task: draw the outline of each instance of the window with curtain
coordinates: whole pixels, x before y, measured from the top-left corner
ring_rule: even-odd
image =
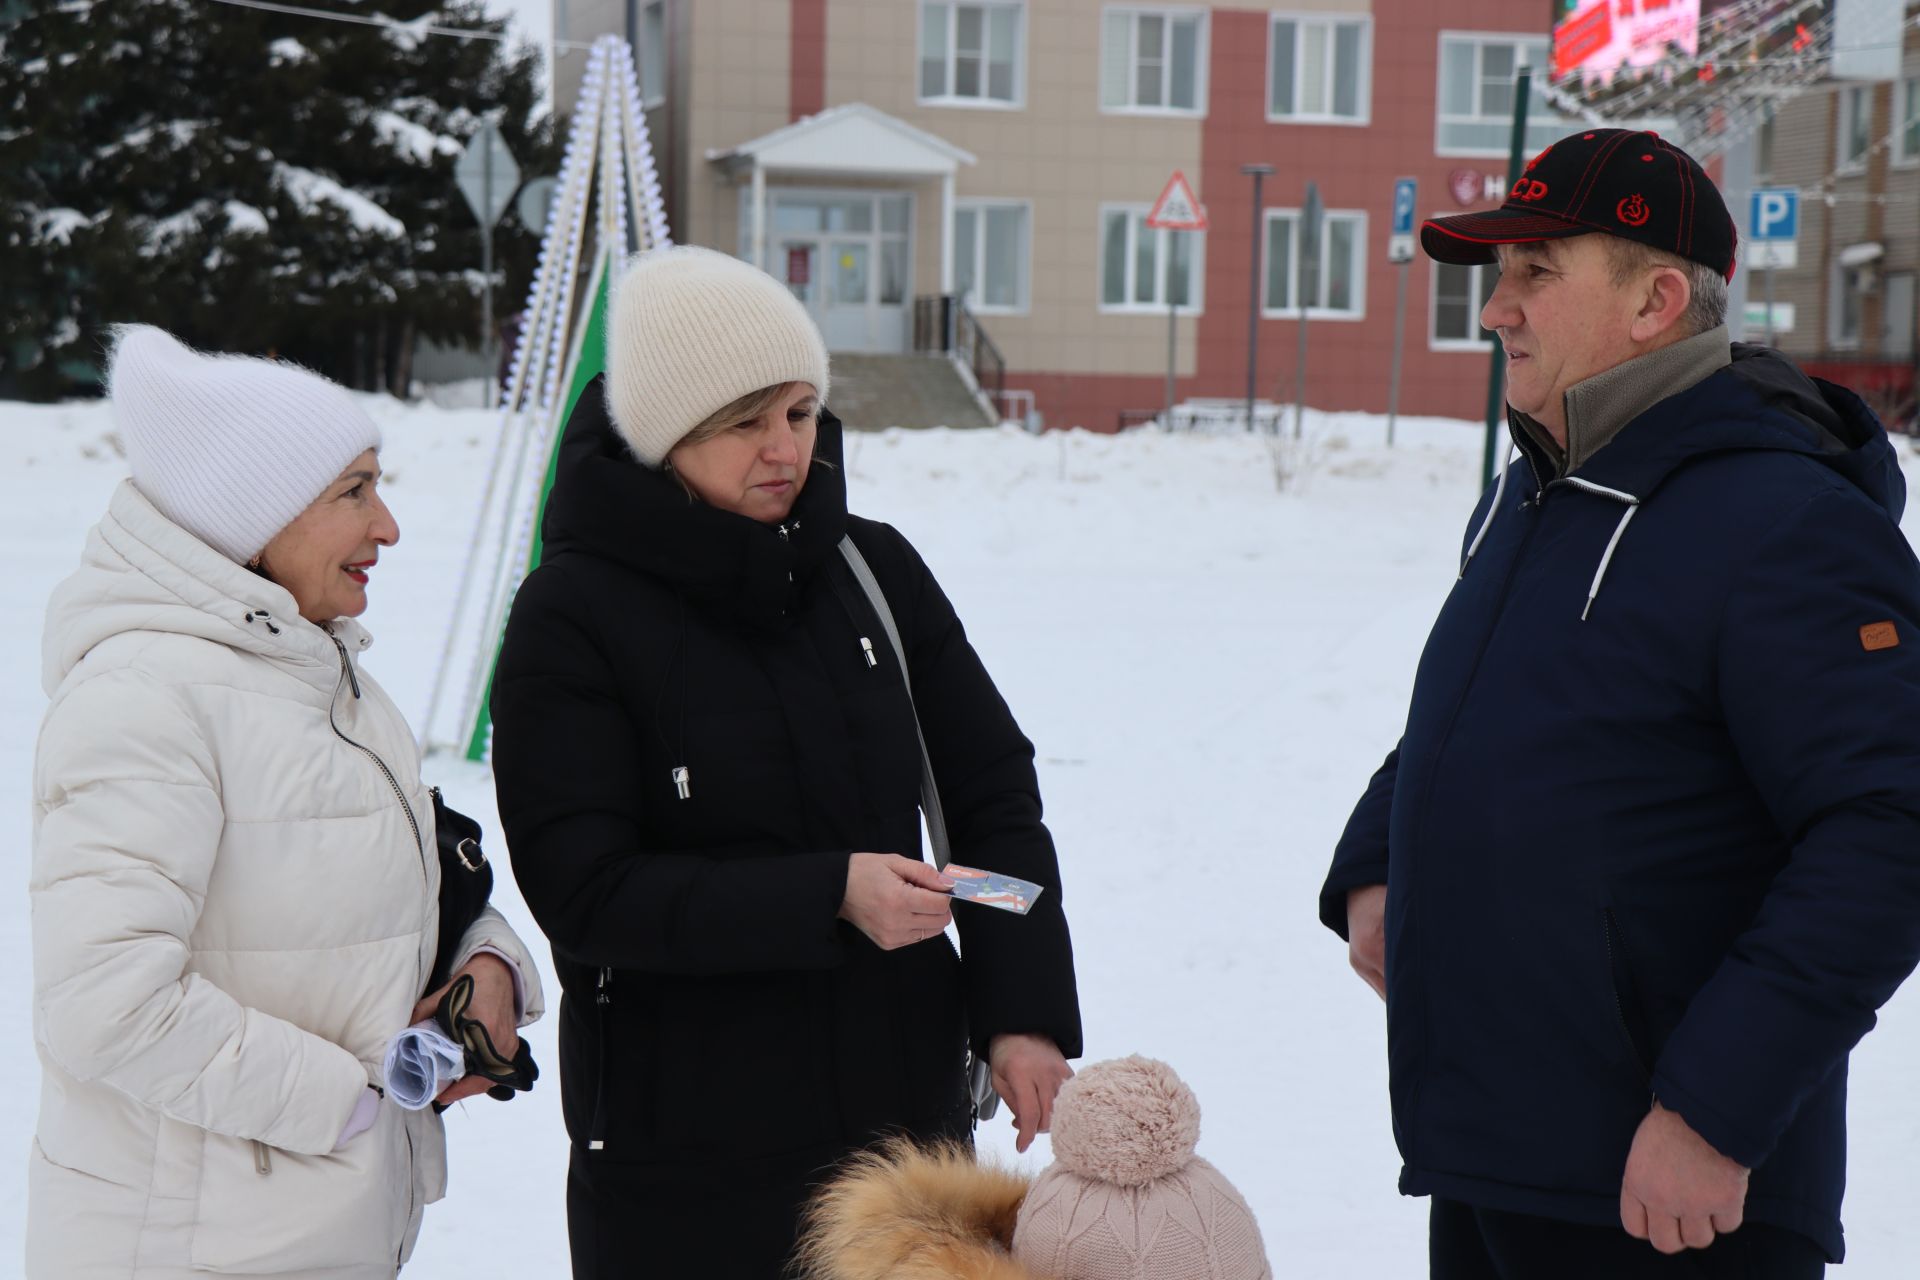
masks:
[[[1021,104],[1024,5],[1016,0],[981,0],[973,3],[928,2],[920,4],[919,100],[924,103],[947,105],[981,104],[1011,106]]]
[[[1370,112],[1371,21],[1367,20],[1275,15],[1271,18],[1268,65],[1268,116],[1275,121],[1367,123]]]
[[[1434,262],[1432,272],[1430,346],[1441,349],[1457,347],[1485,352],[1491,339],[1490,332],[1480,327],[1479,316],[1499,279],[1499,267],[1494,264],[1463,265]]]
[[[1026,202],[994,201],[956,201],[954,217],[954,287],[972,310],[983,314],[1023,312],[1028,308],[1029,233],[1030,211]]]
[[[1302,253],[1300,217],[1298,209],[1270,209],[1266,211],[1265,313],[1279,318],[1298,313],[1301,297],[1306,299],[1309,318],[1362,319],[1365,311],[1365,284],[1364,257],[1366,215],[1361,211],[1327,210],[1323,215],[1319,240],[1312,253]]]
[[[1543,95],[1549,63],[1548,38],[1474,33],[1445,33],[1440,37],[1436,145],[1438,155],[1507,157],[1511,139],[1515,84],[1519,67],[1526,64],[1532,71],[1525,148],[1531,156],[1572,130],[1575,123],[1552,112]]]
[[[1101,104],[1104,110],[1201,114],[1205,111],[1206,14],[1204,10],[1115,8],[1104,11],[1101,50]]]
[[[1198,311],[1203,307],[1202,283],[1205,232],[1170,232],[1147,227],[1144,222],[1151,208],[1146,205],[1108,205],[1101,210],[1101,309],[1106,310],[1164,310],[1171,302],[1183,310]]]

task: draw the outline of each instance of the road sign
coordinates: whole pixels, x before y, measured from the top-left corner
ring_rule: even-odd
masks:
[[[1203,231],[1208,227],[1206,214],[1183,173],[1176,170],[1157,198],[1146,220],[1147,227],[1170,230]]]
[[[1410,234],[1413,230],[1417,183],[1414,178],[1398,178],[1395,182],[1392,231],[1395,235]]]
[[[1759,188],[1751,192],[1749,206],[1750,212],[1745,261],[1750,269],[1797,267],[1797,233],[1798,191],[1793,188]]]
[[[1413,231],[1416,202],[1417,184],[1414,178],[1400,178],[1395,181],[1392,225],[1389,244],[1389,263],[1409,263],[1414,255],[1414,240]]]
[[[1793,188],[1762,188],[1751,191],[1748,241],[1795,240],[1797,235],[1798,190]]]
[[[456,181],[483,229],[490,231],[504,211],[520,180],[519,169],[492,122],[487,120],[471,139],[457,162],[455,170]]]
[[[557,179],[549,175],[530,179],[521,190],[515,204],[523,226],[527,229],[536,232],[544,232],[548,223],[550,209],[557,190]]]

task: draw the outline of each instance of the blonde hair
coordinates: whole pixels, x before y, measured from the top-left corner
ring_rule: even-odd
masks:
[[[805,387],[812,392],[811,384],[791,381],[762,388],[739,397],[711,413],[676,442],[663,461],[663,466],[678,482],[691,500],[698,497],[672,467],[672,453],[682,446],[699,445],[743,424],[757,419],[767,412],[795,387]],[[815,457],[812,461],[818,465],[831,467],[830,463]],[[821,408],[816,399],[815,416]]]

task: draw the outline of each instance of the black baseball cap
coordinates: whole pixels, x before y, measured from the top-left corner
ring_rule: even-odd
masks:
[[[1647,245],[1707,266],[1733,279],[1738,233],[1717,188],[1694,158],[1649,130],[1591,129],[1561,139],[1532,158],[1498,209],[1427,220],[1420,231],[1423,249],[1437,261],[1466,265],[1493,262],[1495,245],[1540,242],[1602,232]]]

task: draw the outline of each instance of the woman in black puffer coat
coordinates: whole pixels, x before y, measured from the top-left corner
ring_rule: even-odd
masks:
[[[829,380],[823,341],[800,303],[763,272],[712,250],[672,249],[640,257],[620,281],[611,314],[607,381],[588,387],[568,424],[543,528],[544,560],[518,591],[493,689],[494,761],[500,808],[518,885],[551,941],[565,993],[560,1036],[562,1091],[572,1154],[567,1200],[575,1280],[656,1273],[770,1279],[785,1270],[801,1202],[838,1159],[888,1133],[968,1139],[974,1117],[965,1079],[968,1050],[987,1059],[1026,1147],[1081,1050],[1073,968],[1056,855],[1042,819],[1032,752],[927,567],[899,532],[847,513],[838,422],[821,407]],[[964,963],[947,938],[946,880],[920,857],[918,710],[957,862],[1012,874],[1047,887],[1027,917],[967,905],[957,913]],[[901,632],[912,695],[881,622],[838,549],[844,535],[870,564]]]

